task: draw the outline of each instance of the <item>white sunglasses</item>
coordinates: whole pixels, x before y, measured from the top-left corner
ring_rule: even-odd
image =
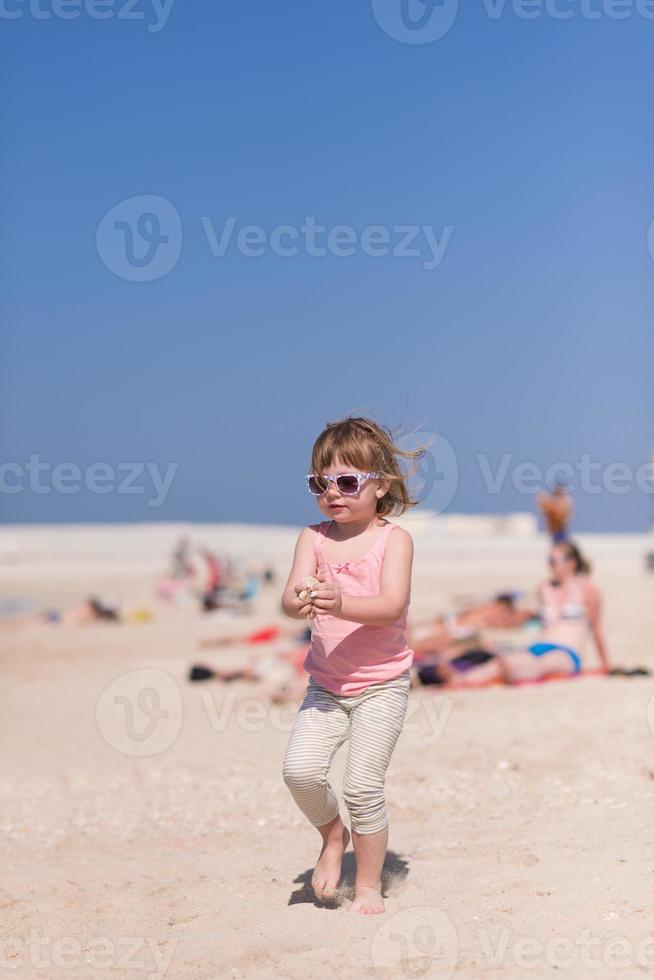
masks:
[[[368,478],[378,478],[379,474],[375,472],[367,473],[344,473],[336,476],[326,475],[309,474],[305,477],[309,491],[316,496],[322,495],[327,491],[330,482],[334,482],[340,494],[345,495],[355,495],[359,493],[361,485]]]

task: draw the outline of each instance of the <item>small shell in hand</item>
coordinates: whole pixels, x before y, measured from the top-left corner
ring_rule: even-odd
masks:
[[[307,576],[304,580],[304,584],[308,587],[299,594],[299,598],[305,601],[309,601],[317,595],[317,588],[320,584],[319,580],[312,576]],[[309,618],[313,617],[311,612],[307,614]]]

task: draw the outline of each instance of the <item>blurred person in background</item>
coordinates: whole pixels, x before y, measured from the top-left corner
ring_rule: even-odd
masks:
[[[543,492],[537,496],[537,504],[543,518],[545,526],[554,543],[567,540],[569,535],[569,527],[573,511],[573,501],[565,486],[562,482],[556,482],[549,493]]]
[[[603,630],[601,594],[591,579],[591,566],[573,541],[562,541],[552,545],[548,559],[550,575],[538,588],[541,634],[537,641],[525,647],[499,646],[495,648],[485,644],[495,655],[485,663],[468,671],[465,676],[465,683],[476,684],[500,681],[515,683],[540,680],[552,676],[567,676],[582,673],[584,653],[588,638],[592,636],[603,673],[609,673],[611,665]]]

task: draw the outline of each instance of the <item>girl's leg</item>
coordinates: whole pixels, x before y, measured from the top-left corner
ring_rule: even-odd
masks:
[[[344,799],[350,815],[357,866],[355,886],[356,895],[350,911],[377,913],[385,911],[382,898],[381,877],[388,841],[388,818],[385,804],[384,787],[386,772],[406,715],[411,672],[408,670],[399,677],[380,685],[374,685],[361,695],[361,701],[352,708],[350,720],[350,741],[343,785]]]
[[[283,778],[297,804],[307,818],[318,830],[323,840],[322,849],[312,877],[312,885],[318,898],[322,899],[332,897],[340,880],[343,854],[351,838],[340,817],[338,801],[327,779],[327,774],[335,753],[347,736],[349,720],[347,713],[333,696],[310,678],[306,695],[298,711],[290,736],[283,764]]]
[[[383,913],[385,908],[382,896],[381,876],[388,845],[389,828],[387,823],[382,830],[369,834],[359,834],[353,830],[352,834],[357,868],[355,887],[355,899],[349,911],[359,912],[365,914],[376,914]]]

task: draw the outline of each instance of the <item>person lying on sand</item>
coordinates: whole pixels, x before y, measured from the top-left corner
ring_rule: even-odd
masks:
[[[425,685],[436,685],[465,686],[467,677],[470,673],[496,659],[497,655],[494,651],[475,646],[456,652],[454,656],[439,654],[414,664],[415,670],[412,675],[412,687],[419,687]],[[485,683],[481,680],[477,682],[481,686]]]
[[[453,644],[463,641],[470,641],[480,629],[507,629],[521,627],[534,618],[534,611],[518,608],[515,603],[515,595],[511,593],[501,593],[491,600],[474,606],[466,610],[441,616],[436,619],[410,625],[408,644],[416,652],[445,653],[452,649]]]
[[[16,617],[0,622],[0,629],[12,630],[41,625],[85,625],[89,623],[104,622],[111,622],[115,623],[121,621],[120,605],[116,597],[110,596],[99,598],[91,595],[82,605],[63,611],[51,609],[35,615]]]
[[[603,630],[600,592],[590,578],[591,567],[572,540],[553,544],[549,555],[550,577],[539,586],[540,616],[543,627],[539,640],[525,647],[497,646],[487,643],[488,652],[495,653],[494,657],[465,673],[462,684],[490,683],[495,680],[516,683],[557,675],[566,676],[581,672],[583,668],[582,656],[588,637],[592,636],[603,671],[610,673],[611,665]]]
[[[229,670],[218,669],[195,663],[189,670],[188,679],[192,681],[200,681],[217,680],[224,683],[242,679],[257,683],[274,704],[294,703],[305,695],[307,683],[307,675],[303,667],[309,644],[305,643],[294,648],[250,657],[246,666]]]

